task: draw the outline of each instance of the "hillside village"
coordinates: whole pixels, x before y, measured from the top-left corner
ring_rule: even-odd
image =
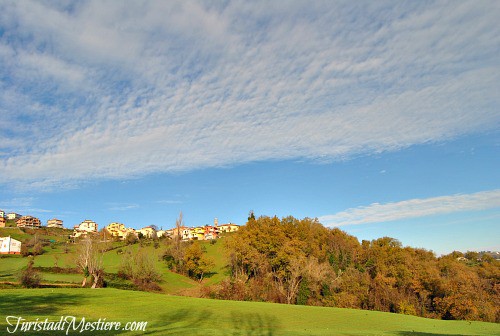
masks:
[[[234,232],[239,230],[239,225],[232,223],[219,224],[216,217],[213,225],[207,225],[195,227],[191,227],[183,226],[165,230],[159,229],[154,225],[147,226],[140,229],[127,228],[123,223],[113,222],[104,227],[101,231],[105,240],[110,239],[124,240],[131,235],[140,238],[162,238],[171,239],[180,236],[182,241],[203,240],[212,240],[220,238],[223,233]],[[0,228],[4,227],[8,227],[8,223],[15,223],[14,227],[22,228],[37,229],[43,226],[39,218],[29,215],[22,215],[13,212],[9,213],[0,210]],[[99,225],[91,220],[87,219],[73,226],[73,232],[67,237],[72,241],[86,235],[99,233]],[[14,239],[10,237],[0,237],[0,254],[20,254],[22,243]],[[46,227],[64,229],[63,221],[56,218],[47,220]]]

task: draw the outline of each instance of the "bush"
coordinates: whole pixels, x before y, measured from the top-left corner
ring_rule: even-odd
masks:
[[[139,289],[147,291],[161,291],[161,287],[156,283],[161,281],[161,275],[156,268],[155,260],[147,252],[139,250],[138,252],[133,254],[129,252],[123,256],[121,264],[118,273],[119,278],[130,279]]]
[[[131,233],[129,233],[126,237],[125,242],[126,240],[127,245],[131,245],[137,243],[139,239],[138,238],[135,234]]]
[[[33,268],[34,261],[31,259],[28,263],[27,268],[22,271],[19,278],[21,285],[26,288],[35,288],[39,287],[42,279],[38,272]]]
[[[43,246],[41,242],[37,242],[33,247],[33,255],[40,255],[44,253]]]
[[[29,250],[27,245],[26,244],[22,244],[21,247],[21,252],[20,252],[23,257],[26,257],[32,254],[31,253]]]

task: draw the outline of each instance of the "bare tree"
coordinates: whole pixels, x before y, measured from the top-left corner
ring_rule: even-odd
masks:
[[[179,251],[182,238],[182,233],[181,233],[183,226],[183,216],[182,211],[180,211],[178,219],[176,219],[176,228],[174,233],[174,237],[176,242],[176,249]]]
[[[291,304],[295,301],[301,281],[302,281],[305,262],[306,262],[304,257],[298,257],[290,260],[288,269],[286,271],[284,276],[280,276],[277,274],[275,274],[274,278],[277,289],[281,296],[285,298],[287,304]]]
[[[175,243],[175,248],[174,257],[179,267],[180,265],[179,264],[183,258],[184,256],[182,242],[182,230],[184,225],[183,220],[183,216],[182,211],[180,211],[178,219],[176,221],[176,231],[177,235],[174,235]]]
[[[166,260],[168,264],[170,269],[178,273],[184,273],[184,265],[185,245],[182,241],[183,216],[181,211],[177,220],[176,220],[174,232],[172,237],[172,241],[165,241],[166,248],[167,247],[163,256],[164,260]]]
[[[91,237],[88,233],[87,236],[79,242],[79,245],[77,249],[77,258],[76,263],[78,268],[82,270],[84,277],[82,284],[83,288],[86,284],[88,275],[91,275],[94,280],[91,288],[96,288],[102,280],[103,273],[102,260],[102,254],[99,248],[99,244],[96,238]]]

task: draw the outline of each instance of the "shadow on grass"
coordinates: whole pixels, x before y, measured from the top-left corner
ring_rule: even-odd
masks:
[[[233,330],[225,335],[240,336],[272,336],[281,328],[279,319],[275,316],[267,315],[268,314],[233,312],[231,315],[232,325],[233,323]]]
[[[66,306],[74,306],[80,304],[85,297],[83,294],[75,294],[49,293],[40,295],[35,288],[30,290],[26,290],[23,294],[9,293],[0,293],[0,315],[4,315],[31,316],[35,315],[42,316],[52,316],[57,315],[59,311]],[[31,291],[33,291],[33,295],[29,295]]]
[[[209,279],[213,277],[213,276],[218,274],[218,272],[209,272],[205,274],[204,273],[203,279]]]
[[[161,324],[148,325],[147,331],[142,334],[175,335],[198,335],[217,334],[231,336],[273,336],[280,327],[277,317],[256,313],[231,313],[229,321],[225,321],[220,317],[208,310],[194,311],[187,309],[181,309],[169,314],[161,315]]]
[[[396,333],[398,334],[396,335],[405,336],[466,336],[462,334],[452,334],[434,333],[419,332],[411,331],[400,331]]]
[[[41,322],[47,318],[53,321],[59,319],[64,307],[69,306],[76,306],[82,303],[86,295],[80,294],[48,293],[43,295],[36,293],[36,289],[27,290],[22,294],[0,292],[0,334],[6,334],[8,330],[14,330],[18,317],[32,322],[37,321],[37,316]],[[24,335],[53,335],[55,332],[28,331],[22,332],[18,329],[16,333],[20,333]],[[9,321],[12,325],[7,322],[7,316],[10,316]],[[29,295],[31,291],[34,295]]]
[[[201,335],[207,321],[211,321],[213,313],[207,310],[196,311],[194,312],[188,309],[180,309],[173,312],[174,313],[165,314],[160,317],[161,323],[157,323],[147,327],[147,331],[142,334],[179,335]],[[214,319],[214,325],[216,322]]]

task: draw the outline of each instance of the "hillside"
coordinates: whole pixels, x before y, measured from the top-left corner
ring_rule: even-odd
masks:
[[[492,258],[478,258],[476,252],[456,253],[437,258],[431,251],[402,246],[396,239],[388,237],[362,242],[338,229],[327,229],[315,220],[305,219],[261,217],[250,221],[236,233],[215,241],[188,242],[180,244],[164,239],[157,241],[145,239],[130,245],[125,242],[98,243],[100,248],[106,251],[102,256],[105,286],[109,288],[158,291],[166,294],[229,300],[267,302],[383,311],[438,319],[498,322],[500,318],[498,287],[500,276],[500,264]],[[68,242],[65,231],[36,230],[37,235],[22,237],[24,241],[34,239],[44,244],[43,254],[34,257],[34,268],[42,275],[42,284],[46,287],[79,287],[84,277],[75,267],[77,245]],[[0,286],[7,288],[16,287],[19,273],[28,263],[29,258],[11,255],[1,257],[0,272]],[[211,259],[202,273],[196,273],[196,260]],[[154,274],[146,282],[136,274]],[[131,265],[141,265],[133,272]],[[15,234],[26,235],[21,231]]]
[[[151,255],[157,269],[161,274],[163,280],[159,284],[163,292],[169,294],[179,294],[198,295],[200,286],[218,283],[226,276],[224,272],[225,260],[223,256],[223,243],[219,241],[213,245],[208,242],[200,242],[206,248],[207,254],[216,262],[213,270],[202,283],[193,280],[188,277],[169,271],[161,258],[165,248],[162,239],[156,249],[152,241],[147,241],[143,244],[127,245],[123,242],[114,242],[108,244],[109,251],[105,252],[103,256],[103,267],[107,275],[106,280],[109,287],[132,288],[132,284],[128,281],[116,278],[123,254],[130,250],[134,254],[140,249]],[[59,229],[46,229],[36,230],[38,239],[49,242],[44,248],[44,253],[34,257],[34,265],[40,273],[44,284],[68,284],[79,285],[82,281],[82,274],[66,271],[75,267],[76,253],[76,244],[67,244],[67,231]],[[28,264],[28,258],[17,255],[5,255],[0,257],[0,283],[18,282],[18,273]],[[24,232],[17,228],[1,228],[0,235],[10,235],[17,240],[24,241],[33,239],[33,235]],[[54,271],[57,266],[63,270]]]
[[[174,335],[393,335],[397,336],[410,335],[430,336],[435,335],[500,335],[500,325],[491,323],[460,321],[441,321],[396,314],[345,309],[274,304],[270,303],[224,301],[172,296],[151,293],[110,289],[30,289],[0,290],[0,315],[22,316],[28,321],[49,319],[57,322],[61,316],[75,316],[78,320],[83,317],[91,321],[96,321],[100,318],[110,322],[119,321],[123,323],[135,321],[147,321],[146,334]],[[130,332],[115,331],[111,333],[101,332],[88,333],[71,332],[70,334],[88,335],[93,334],[101,335],[134,334]],[[4,317],[0,321],[0,330],[6,330],[7,325]],[[35,332],[22,335],[48,335],[52,333]]]

